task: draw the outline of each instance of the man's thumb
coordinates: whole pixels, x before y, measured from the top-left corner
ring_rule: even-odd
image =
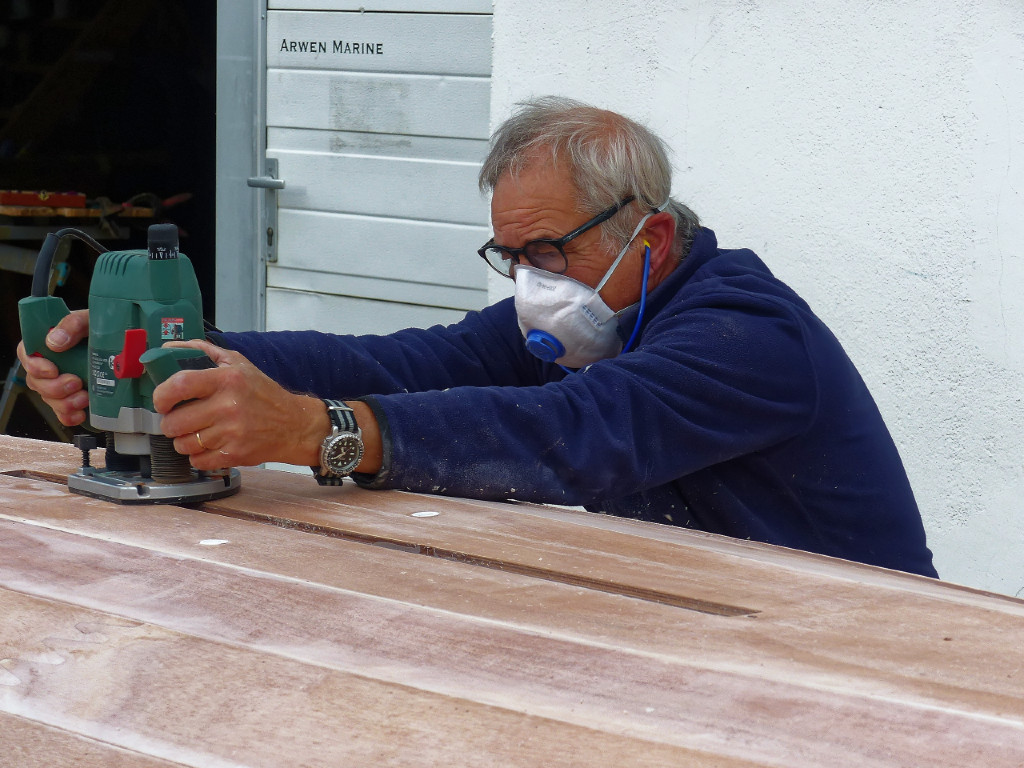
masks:
[[[46,338],[47,346],[54,351],[61,351],[71,343],[71,336],[61,328],[57,327],[50,331]]]

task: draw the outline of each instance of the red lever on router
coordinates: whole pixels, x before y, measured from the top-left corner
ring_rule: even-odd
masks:
[[[139,358],[147,349],[147,334],[145,329],[127,329],[125,333],[124,345],[122,351],[114,357],[113,366],[114,374],[117,379],[138,378],[142,376],[145,371],[144,365],[140,362]]]

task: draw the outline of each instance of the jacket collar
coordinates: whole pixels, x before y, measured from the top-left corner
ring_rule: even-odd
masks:
[[[648,294],[642,325],[643,327],[666,306],[692,275],[718,253],[717,237],[711,229],[700,227],[696,232],[689,253],[664,281]],[[639,302],[622,310],[619,315],[618,332],[624,343],[632,333],[640,307]]]

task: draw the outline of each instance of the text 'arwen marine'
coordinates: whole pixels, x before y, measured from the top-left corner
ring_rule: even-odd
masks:
[[[317,54],[330,52],[336,54],[359,54],[384,55],[383,42],[355,42],[344,40],[325,41],[307,40],[297,41],[284,38],[279,48],[279,52]]]

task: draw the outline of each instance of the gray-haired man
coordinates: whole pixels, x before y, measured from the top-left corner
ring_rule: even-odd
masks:
[[[200,345],[219,365],[218,369],[178,373],[153,395],[166,434],[201,469],[275,461],[311,465],[320,483],[337,483],[348,474],[363,486],[586,506],[592,510],[749,538],[934,576],[922,523],[900,458],[869,392],[839,343],[803,301],[748,250],[723,250],[688,208],[671,198],[671,167],[661,140],[629,118],[563,99],[547,98],[525,104],[497,130],[479,180],[490,191],[493,238],[478,251],[491,267],[515,280],[515,295],[445,328],[411,329],[383,337],[337,336],[315,332],[223,333]],[[21,352],[31,386],[43,394],[65,424],[81,423],[85,399],[80,383]],[[77,313],[60,330],[80,339],[87,318]]]

